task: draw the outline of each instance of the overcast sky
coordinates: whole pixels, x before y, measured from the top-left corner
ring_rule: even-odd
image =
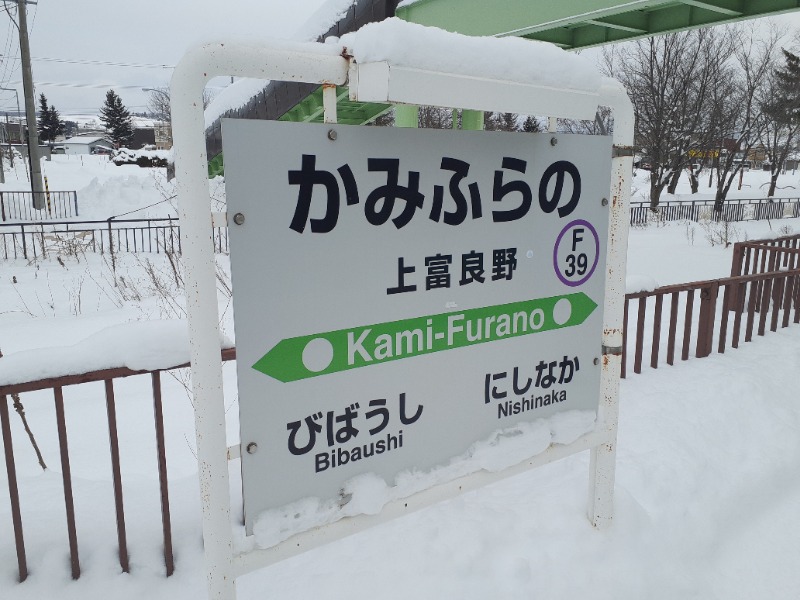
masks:
[[[145,111],[148,94],[140,88],[167,87],[174,66],[189,48],[199,43],[216,40],[268,37],[292,37],[326,0],[138,0],[134,2],[119,0],[38,0],[38,4],[29,6],[28,15],[33,71],[37,95],[42,92],[63,116],[70,114],[97,114],[108,89],[113,87],[132,112]],[[17,89],[22,102],[22,87],[17,33],[6,12],[0,12],[0,87]],[[0,113],[15,110],[16,101],[14,93],[0,90]],[[800,12],[779,17],[781,23],[800,29]],[[211,83],[221,86],[227,81],[218,79]]]
[[[27,7],[33,73],[37,96],[42,92],[62,115],[70,113],[97,113],[109,88],[113,86],[131,112],[146,110],[147,96],[140,88],[167,87],[174,66],[189,48],[199,43],[215,40],[267,37],[291,37],[326,0],[38,0],[38,4]],[[17,33],[8,15],[2,10],[0,20],[0,87],[17,89],[22,103],[22,87]],[[16,101],[13,92],[0,91],[0,113],[15,109]],[[111,65],[81,64],[87,61],[115,63]]]

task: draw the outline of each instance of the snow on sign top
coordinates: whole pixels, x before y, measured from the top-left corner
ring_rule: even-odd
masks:
[[[392,65],[492,79],[513,81],[541,86],[597,93],[604,79],[589,60],[576,54],[565,51],[550,43],[513,37],[498,38],[468,36],[408,22],[394,17],[380,22],[367,24],[357,31],[345,34],[339,41],[358,63],[387,62]],[[263,80],[243,79],[223,90],[205,111],[205,126],[209,126],[229,109],[242,106],[251,98],[263,90],[266,84]],[[349,6],[350,0],[330,0],[314,21],[297,37],[308,40],[311,31],[324,31],[327,24]],[[329,38],[328,43],[335,42],[335,38]]]
[[[340,41],[358,63],[387,62],[392,65],[492,79],[512,81],[546,87],[563,88],[597,94],[603,79],[591,62],[581,56],[567,52],[549,43],[511,37],[501,38],[468,36],[407,22],[397,18],[391,18],[380,22],[368,24],[356,32],[345,34]]]

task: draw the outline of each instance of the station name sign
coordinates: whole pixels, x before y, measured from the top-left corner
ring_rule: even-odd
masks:
[[[608,208],[602,200],[609,190],[611,143],[608,137],[405,129],[226,120],[223,125],[227,196],[230,227],[242,447],[254,449],[241,457],[247,530],[260,513],[309,496],[335,498],[347,479],[371,471],[391,484],[399,473],[442,465],[494,431],[570,409],[597,410],[601,370],[594,361],[600,354]]]

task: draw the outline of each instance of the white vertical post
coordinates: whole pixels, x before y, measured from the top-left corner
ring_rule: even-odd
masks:
[[[338,122],[337,107],[337,89],[335,85],[329,84],[322,85],[323,93],[323,109],[324,113],[323,118],[323,122],[327,124],[335,124]]]
[[[175,68],[171,82],[172,117],[176,179],[183,253],[186,269],[185,289],[191,349],[192,386],[194,405],[198,465],[203,515],[202,524],[209,599],[214,600],[235,600],[236,594],[231,521],[231,512],[220,340],[208,177],[202,92],[208,80],[216,75],[234,75],[266,79],[342,84],[346,81],[348,62],[340,56],[341,49],[330,45],[276,42],[257,46],[222,44],[209,44],[188,52]]]
[[[185,289],[191,348],[191,371],[200,487],[203,509],[203,536],[209,598],[215,600],[235,600],[236,592],[234,576],[226,434],[214,262],[209,213],[209,192],[202,91],[210,76],[192,65],[202,57],[187,55],[175,69],[171,83],[172,120],[179,216],[186,276]]]
[[[633,157],[630,151],[633,138],[633,110],[624,87],[612,80],[607,80],[601,91],[601,103],[612,107],[614,118],[613,149],[610,197],[606,199],[611,212],[609,219],[606,288],[605,293],[602,346],[603,346],[600,397],[597,429],[605,434],[606,442],[591,450],[588,514],[591,523],[600,530],[609,526],[613,517],[613,503],[615,472],[617,432],[619,405],[619,387],[623,322],[630,191],[630,181]]]

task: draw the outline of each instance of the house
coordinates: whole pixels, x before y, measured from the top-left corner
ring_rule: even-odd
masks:
[[[141,149],[150,146],[155,146],[156,142],[155,132],[153,127],[135,127],[133,130],[133,137],[131,142],[126,146],[131,149]]]
[[[16,122],[5,122],[0,124],[0,140],[2,143],[21,144],[26,140],[26,133],[25,128],[22,123]]]
[[[82,154],[108,154],[114,149],[114,145],[112,141],[105,137],[83,137],[79,136],[66,139],[63,143],[65,154],[69,155]]]
[[[155,125],[155,139],[156,149],[161,150],[168,150],[172,148],[172,135],[171,124],[168,122],[157,122]]]

